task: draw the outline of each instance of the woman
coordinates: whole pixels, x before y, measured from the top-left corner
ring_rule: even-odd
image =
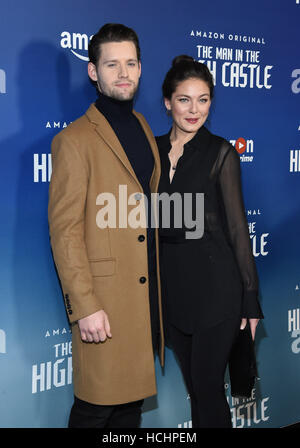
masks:
[[[240,327],[244,328],[248,318],[253,339],[258,321],[263,315],[257,298],[258,282],[244,210],[240,179],[240,165],[238,153],[227,141],[210,133],[204,126],[208,116],[214,91],[213,79],[207,67],[187,56],[177,56],[163,83],[163,95],[166,108],[173,118],[173,124],[169,134],[156,138],[161,158],[162,172],[158,194],[166,193],[174,198],[169,208],[164,204],[160,212],[161,271],[167,339],[175,351],[191,398],[192,418],[193,427],[231,427],[231,417],[224,390],[224,374],[233,342]],[[204,193],[204,232],[201,238],[191,238],[191,222],[199,220],[199,197],[198,193]],[[171,210],[170,225],[164,225],[168,220],[165,215]],[[182,201],[182,210],[178,205],[178,193]],[[177,225],[179,214],[182,219],[182,226]]]

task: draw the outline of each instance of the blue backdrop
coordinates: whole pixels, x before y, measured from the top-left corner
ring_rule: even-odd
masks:
[[[300,215],[299,198],[300,176],[299,110],[300,88],[299,27],[300,9],[299,0],[253,0],[247,3],[236,0],[189,0],[185,3],[174,0],[154,0],[150,2],[111,0],[54,0],[50,1],[28,0],[2,3],[0,21],[0,132],[1,182],[0,339],[0,427],[65,427],[73,397],[71,336],[49,244],[47,213],[48,192],[51,169],[50,144],[54,135],[83,113],[95,99],[95,91],[87,77],[87,45],[89,37],[107,22],[119,22],[134,28],[139,36],[142,52],[142,78],[135,108],[144,114],[156,135],[167,132],[171,124],[164,111],[161,93],[161,84],[174,56],[185,53],[208,64],[216,79],[216,93],[208,124],[211,131],[230,140],[240,151],[246,212],[260,279],[261,301],[266,318],[257,331],[257,358],[260,378],[250,400],[233,400],[230,396],[230,386],[226,383],[234,427],[278,427],[300,421],[300,306],[299,231]],[[145,401],[142,427],[187,427],[191,426],[189,399],[177,364],[171,352],[167,349],[165,372],[156,363],[158,396]]]

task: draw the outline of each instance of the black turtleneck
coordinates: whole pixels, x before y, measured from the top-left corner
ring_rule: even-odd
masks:
[[[100,94],[96,102],[96,106],[109,122],[120,142],[143,189],[144,193],[148,196],[150,192],[149,182],[154,168],[154,160],[151,148],[139,121],[133,113],[133,100],[122,101]]]
[[[148,222],[151,222],[151,213],[150,215],[151,200],[150,181],[154,166],[154,160],[151,148],[148,140],[139,121],[133,113],[133,100],[121,101],[99,93],[99,97],[95,103],[96,107],[105,117],[111,126],[119,140],[139,181],[148,200]],[[156,281],[155,241],[154,230],[148,224],[147,229],[147,246],[148,260],[150,305],[152,329],[153,346],[156,347],[157,343],[158,325],[158,313]]]

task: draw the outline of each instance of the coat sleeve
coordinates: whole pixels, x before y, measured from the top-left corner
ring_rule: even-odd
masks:
[[[98,297],[96,298],[93,288],[93,284],[84,237],[85,231],[85,211],[88,181],[88,171],[86,163],[80,155],[74,141],[62,131],[52,141],[52,173],[49,191],[48,215],[50,236],[53,255],[62,287],[66,309],[71,323],[89,315],[101,309],[101,304]]]
[[[244,291],[243,296],[243,300],[242,317],[251,318],[263,318],[263,314],[258,299],[258,278],[249,235],[248,226],[245,214],[244,204],[241,185],[240,160],[236,151],[227,141],[226,150],[223,162],[221,167],[219,179],[227,221],[230,240],[236,258],[243,282]]]

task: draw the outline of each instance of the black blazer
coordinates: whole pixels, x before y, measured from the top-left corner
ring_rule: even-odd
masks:
[[[164,192],[170,195],[177,192],[182,195],[183,212],[190,207],[194,217],[196,208],[195,193],[204,193],[204,234],[201,239],[186,240],[184,236],[187,229],[184,224],[176,229],[171,218],[170,228],[162,228],[162,208],[160,212],[161,267],[166,319],[174,323],[184,331],[192,331],[195,325],[207,327],[238,314],[242,317],[253,318],[262,318],[263,316],[258,299],[258,280],[245,213],[241,187],[239,156],[233,146],[226,139],[211,134],[203,125],[196,135],[184,147],[184,152],[179,160],[171,184],[169,178],[170,164],[168,154],[171,148],[170,133],[156,138],[160,154],[162,171],[159,187],[159,194]],[[194,200],[186,205],[183,193],[192,193]]]

